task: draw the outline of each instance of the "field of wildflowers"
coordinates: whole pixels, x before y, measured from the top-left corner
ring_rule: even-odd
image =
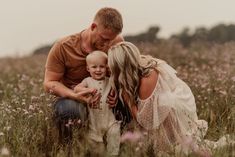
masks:
[[[0,58],[0,67],[1,71],[0,76],[0,156],[29,157],[37,157],[52,156],[63,157],[71,154],[74,156],[84,156],[86,142],[84,138],[84,128],[78,129],[74,128],[74,138],[73,143],[69,146],[60,146],[57,139],[58,135],[55,128],[54,124],[52,123],[51,96],[45,93],[42,87],[46,55],[35,55],[21,58]],[[165,60],[178,71],[178,76],[186,82],[191,88],[195,96],[197,107],[197,111],[199,118],[208,121],[209,128],[205,138],[216,141],[222,136],[229,133],[234,138],[235,126],[235,43],[216,44],[208,43],[194,43],[187,49],[174,42],[162,42],[156,45],[148,44],[139,44],[138,46],[143,54],[149,54],[161,59]],[[146,152],[142,152],[141,145],[133,143],[126,143],[121,148],[121,152],[120,156],[152,156],[153,149],[150,145]],[[235,146],[230,145],[213,151],[213,156],[218,157],[235,156]],[[182,156],[178,154],[171,154],[168,156]],[[194,156],[192,153],[188,156]]]

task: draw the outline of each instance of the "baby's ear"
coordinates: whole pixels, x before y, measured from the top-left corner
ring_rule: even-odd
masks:
[[[86,66],[87,71],[89,72],[89,66]]]

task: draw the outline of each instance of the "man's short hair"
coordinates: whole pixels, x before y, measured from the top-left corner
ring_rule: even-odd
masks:
[[[95,21],[101,24],[105,29],[108,28],[106,29],[110,29],[114,32],[117,33],[121,33],[122,31],[123,26],[123,22],[122,17],[118,10],[114,9],[115,8],[103,7],[105,8],[101,8],[96,14],[94,20]]]

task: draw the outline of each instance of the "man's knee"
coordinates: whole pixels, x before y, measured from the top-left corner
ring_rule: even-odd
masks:
[[[87,110],[84,104],[74,100],[65,98],[59,98],[54,105],[54,107],[55,117],[60,119],[61,120],[76,119],[80,119],[83,123],[87,118]]]

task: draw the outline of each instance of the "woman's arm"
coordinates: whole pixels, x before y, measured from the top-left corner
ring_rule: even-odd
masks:
[[[147,98],[151,95],[154,90],[157,83],[158,78],[158,74],[157,71],[153,70],[154,71],[151,71],[149,75],[140,79],[139,93],[139,97],[142,99],[146,99]],[[128,95],[125,91],[123,91],[122,96],[124,103],[126,104],[131,103],[128,106],[130,111],[131,111],[132,116],[136,119],[136,115],[138,110],[137,106],[138,105],[133,102],[129,102],[130,99]]]
[[[137,104],[135,104],[132,102],[127,101],[130,100],[128,95],[127,95],[125,91],[123,91],[122,96],[124,103],[124,104],[128,106],[129,109],[133,118],[136,119],[136,115],[138,110],[137,108]],[[132,103],[128,105],[127,104],[129,103]]]
[[[158,78],[158,72],[156,70],[152,70],[148,76],[144,77],[143,77],[140,79],[139,94],[140,99],[147,99],[153,92],[156,86]]]

